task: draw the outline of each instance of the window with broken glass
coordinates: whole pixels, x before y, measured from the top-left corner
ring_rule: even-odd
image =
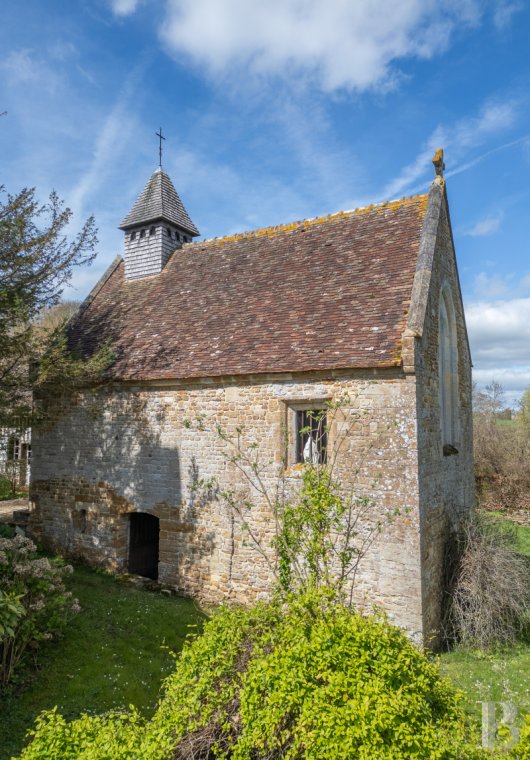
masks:
[[[326,412],[321,409],[317,410],[300,410],[296,411],[296,463],[326,464],[327,459],[327,433]]]

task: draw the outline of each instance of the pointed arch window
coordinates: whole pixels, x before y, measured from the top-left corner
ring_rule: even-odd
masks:
[[[459,425],[458,380],[458,349],[455,314],[452,296],[449,286],[444,285],[441,292],[439,314],[439,344],[438,349],[440,409],[441,429],[443,452],[445,456],[458,453]]]

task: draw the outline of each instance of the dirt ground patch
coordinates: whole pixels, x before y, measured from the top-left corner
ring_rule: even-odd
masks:
[[[13,519],[13,515],[15,511],[24,510],[29,509],[29,503],[27,498],[19,498],[11,500],[0,501],[0,522],[11,522]]]

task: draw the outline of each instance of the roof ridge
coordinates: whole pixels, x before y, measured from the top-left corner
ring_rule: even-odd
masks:
[[[426,208],[428,193],[420,193],[412,196],[407,196],[400,198],[371,204],[352,209],[335,212],[322,216],[303,219],[277,225],[230,234],[222,237],[216,237],[194,242],[192,245],[218,244],[256,237],[271,236],[278,233],[295,231],[305,226],[313,226],[337,219],[349,217],[359,214],[388,209],[392,210],[415,203],[421,202],[423,212]]]
[[[161,177],[160,186],[160,192],[161,204],[162,214],[166,214],[166,211],[164,203],[164,192],[163,188],[164,178],[164,172],[162,168],[160,166],[160,173]]]

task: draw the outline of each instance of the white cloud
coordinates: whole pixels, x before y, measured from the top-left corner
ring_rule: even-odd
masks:
[[[524,6],[522,2],[504,2],[500,1],[494,11],[493,20],[496,27],[500,32],[506,29],[511,25],[513,16],[524,9]]]
[[[306,202],[290,183],[284,184],[278,179],[266,174],[262,176],[259,183],[250,182],[247,176],[226,163],[214,161],[207,156],[195,152],[193,148],[182,146],[176,150],[172,150],[169,171],[170,176],[178,176],[178,188],[188,209],[195,199],[204,203],[204,187],[208,187],[208,198],[209,212],[204,214],[204,221],[193,217],[204,237],[236,233],[244,230],[278,223],[287,219],[299,219]]]
[[[485,103],[476,117],[466,118],[458,122],[450,133],[450,144],[453,149],[461,149],[470,147],[490,136],[513,125],[517,112],[517,104],[512,100],[503,102],[497,101],[489,101]]]
[[[398,3],[386,0],[267,0],[167,0],[167,13],[159,32],[170,52],[177,56],[185,55],[215,76],[234,71],[247,74],[288,76],[309,77],[327,91],[344,88],[362,91],[376,87],[388,87],[400,77],[395,63],[405,58],[427,59],[445,50],[455,29],[478,22],[480,4],[475,0],[402,0]],[[114,0],[114,7],[117,3],[132,4],[134,0]]]
[[[142,60],[130,73],[119,95],[107,116],[97,136],[92,160],[89,167],[70,194],[69,202],[75,214],[83,214],[86,203],[105,182],[113,163],[120,152],[124,150],[133,127],[134,117],[129,111],[129,104],[139,83],[145,64]]]
[[[4,59],[0,59],[0,71],[3,70],[6,74],[4,78],[7,84],[14,90],[21,91],[27,98],[27,87],[33,86],[47,93],[55,93],[62,81],[62,73],[51,67],[48,60],[37,54],[33,50],[25,48],[10,51]]]
[[[469,170],[493,155],[519,145],[521,145],[525,152],[527,149],[530,157],[530,136],[528,134],[514,140],[504,143],[493,148],[466,162],[447,172],[445,176],[450,177],[454,176]]]
[[[10,84],[24,84],[33,81],[37,81],[41,76],[42,70],[38,62],[34,60],[30,51],[26,49],[11,51],[8,55],[2,62],[2,67],[8,72]]]
[[[388,198],[397,196],[405,191],[414,192],[422,188],[414,186],[423,178],[432,177],[431,158],[436,147],[443,147],[447,166],[454,166],[465,154],[469,149],[481,145],[488,139],[515,124],[518,112],[518,104],[511,99],[503,102],[488,100],[481,108],[476,116],[467,117],[451,125],[437,125],[414,160],[403,168],[398,175],[387,184],[383,191],[383,197]],[[527,136],[495,148],[463,166],[445,173],[447,177],[451,176],[471,167],[491,154],[520,143],[529,138]]]
[[[502,275],[496,273],[492,274],[482,271],[475,276],[473,286],[474,292],[478,300],[498,299],[509,294],[516,296],[520,299],[526,297],[530,292],[530,275],[523,276],[512,274]],[[484,261],[485,266],[491,263],[493,266],[495,262],[490,262]]]
[[[120,16],[127,16],[132,14],[136,11],[139,4],[141,0],[111,0],[111,7],[115,15]]]
[[[58,40],[47,49],[51,58],[62,62],[72,57],[76,57],[78,55],[78,51],[74,44],[68,41],[62,40]]]
[[[490,235],[497,231],[499,228],[503,218],[503,214],[500,213],[495,215],[489,215],[478,221],[474,225],[463,232],[464,235],[475,237],[480,237]]]
[[[483,385],[495,380],[504,386],[511,404],[530,384],[530,298],[518,298],[506,300],[486,301],[472,304],[466,308],[466,318],[474,367],[473,372],[474,380]]]
[[[490,275],[484,272],[481,272],[476,275],[474,282],[474,292],[481,298],[498,298],[508,292],[509,286],[505,279],[500,275]]]
[[[481,386],[491,383],[493,380],[500,383],[506,391],[511,391],[519,394],[530,386],[530,367],[516,370],[500,366],[489,369],[473,369],[473,379]]]
[[[432,167],[431,160],[436,149],[446,143],[446,131],[442,127],[438,127],[427,140],[425,145],[418,154],[413,162],[404,167],[399,174],[386,185],[382,193],[382,198],[393,198],[402,193],[406,189],[412,186],[428,174],[432,177]]]
[[[473,354],[474,362],[478,368],[530,366],[530,298],[517,298],[488,302],[479,302],[469,305],[466,309],[466,318]]]
[[[521,289],[526,290],[530,290],[530,274],[525,276],[520,280],[520,285]]]

